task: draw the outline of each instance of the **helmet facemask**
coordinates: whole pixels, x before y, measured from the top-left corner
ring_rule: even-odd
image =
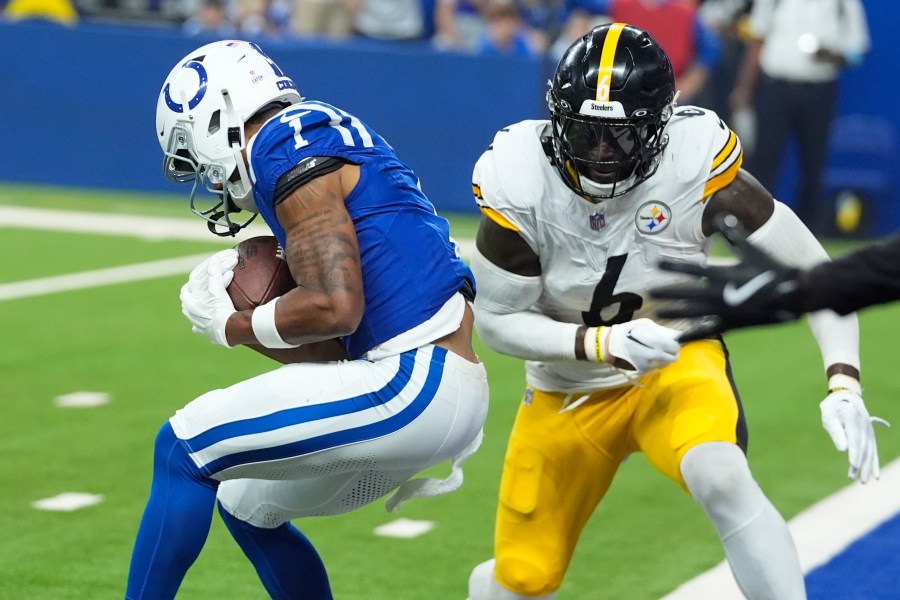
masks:
[[[168,146],[164,153],[163,171],[167,179],[174,183],[192,183],[189,201],[190,211],[207,221],[210,231],[221,236],[233,236],[256,218],[257,212],[252,196],[252,188],[240,152],[241,145],[238,141],[232,146],[234,157],[224,156],[217,162],[203,161],[198,155],[193,140],[193,123],[178,122],[172,129]],[[239,222],[232,221],[231,215],[239,212],[243,209],[251,212],[248,218]]]
[[[563,55],[551,79],[547,99],[551,117],[555,165],[567,186],[587,200],[597,202],[623,195],[655,174],[667,141],[664,128],[674,112],[676,89],[671,63],[662,48],[642,29],[623,23],[607,23],[594,28],[570,46]]]
[[[673,112],[671,105],[660,114],[651,114],[646,110],[630,119],[605,119],[551,108],[554,148],[564,170],[564,180],[575,191],[597,201],[609,199],[626,193],[654,174],[658,166],[658,158],[665,146],[667,139],[663,132],[664,125]]]

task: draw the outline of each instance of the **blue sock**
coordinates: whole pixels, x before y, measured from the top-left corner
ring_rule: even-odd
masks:
[[[332,600],[329,582],[324,565],[316,550],[303,533],[289,522],[273,529],[259,528],[238,519],[229,513],[219,503],[219,512],[232,535],[254,566],[265,588],[273,600]]]
[[[174,598],[183,578],[201,551],[209,532],[218,482],[203,476],[189,457],[187,451],[175,435],[170,424],[166,422],[160,430],[155,442],[153,476],[150,494],[140,525],[132,555],[125,600],[166,600]]]

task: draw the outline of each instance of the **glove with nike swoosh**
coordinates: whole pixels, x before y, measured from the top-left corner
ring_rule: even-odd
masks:
[[[678,358],[680,347],[677,339],[681,332],[658,324],[646,317],[628,322],[605,327],[599,327],[595,331],[599,360],[619,368],[645,373],[666,366]]]
[[[733,245],[741,260],[734,265],[716,266],[662,260],[659,265],[662,270],[692,275],[699,279],[695,282],[678,284],[651,289],[650,294],[653,298],[682,301],[659,310],[657,314],[660,318],[704,318],[702,322],[685,332],[679,339],[681,343],[713,336],[728,330],[757,325],[791,321],[800,317],[800,270],[781,263],[748,241],[746,232],[732,215],[727,215],[716,222],[719,230]]]

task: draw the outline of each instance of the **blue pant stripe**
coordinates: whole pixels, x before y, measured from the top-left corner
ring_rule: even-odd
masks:
[[[362,426],[335,432],[288,444],[231,454],[210,462],[201,468],[208,476],[226,469],[244,464],[277,460],[303,455],[322,450],[377,438],[390,434],[406,426],[423,413],[435,396],[441,382],[447,350],[435,346],[425,384],[415,399],[401,412],[381,421]]]
[[[236,437],[261,433],[299,424],[353,413],[385,403],[399,393],[408,383],[412,375],[417,350],[413,350],[401,355],[400,366],[393,378],[379,390],[339,401],[287,409],[272,414],[223,424],[212,428],[192,438],[185,440],[192,452],[197,452],[224,440]]]

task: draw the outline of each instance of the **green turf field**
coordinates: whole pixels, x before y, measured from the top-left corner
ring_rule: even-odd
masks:
[[[177,294],[185,276],[180,275],[1,302],[2,342],[0,346],[0,498],[0,600],[89,600],[122,598],[132,544],[149,487],[152,443],[159,426],[178,408],[206,390],[228,385],[276,365],[247,349],[224,350],[191,333],[181,313]],[[492,402],[483,448],[467,464],[465,485],[453,495],[408,503],[397,515],[386,513],[380,502],[352,514],[297,522],[322,552],[337,600],[464,600],[469,569],[491,555],[492,519],[505,440],[523,385],[521,363],[478,346],[490,374]],[[846,458],[836,452],[819,424],[818,402],[824,397],[825,382],[819,353],[807,328],[801,323],[732,334],[727,338],[751,433],[750,461],[759,482],[787,518],[846,485]],[[654,600],[723,558],[715,533],[690,499],[637,456],[629,460],[583,536],[559,600]],[[0,252],[5,258],[0,283],[220,250],[222,242],[150,241],[127,237],[9,228],[1,221]],[[893,357],[900,351],[900,305],[867,310],[861,316],[864,387],[870,411],[900,424],[900,379],[894,379]],[[179,599],[262,599],[266,597],[250,565],[215,516],[209,542],[185,582]],[[189,213],[185,201],[113,193],[1,186],[0,205],[190,217],[202,231],[204,224]],[[73,512],[45,512],[32,509],[31,502],[67,491],[103,494],[103,503]],[[399,517],[435,521],[434,531],[413,540],[376,537],[372,529]],[[56,408],[55,396],[82,390],[108,392],[112,402],[96,408]],[[883,465],[900,456],[900,436],[890,430],[879,430],[879,447]],[[473,218],[451,218],[453,236],[472,237]],[[847,244],[830,248],[838,254]]]

